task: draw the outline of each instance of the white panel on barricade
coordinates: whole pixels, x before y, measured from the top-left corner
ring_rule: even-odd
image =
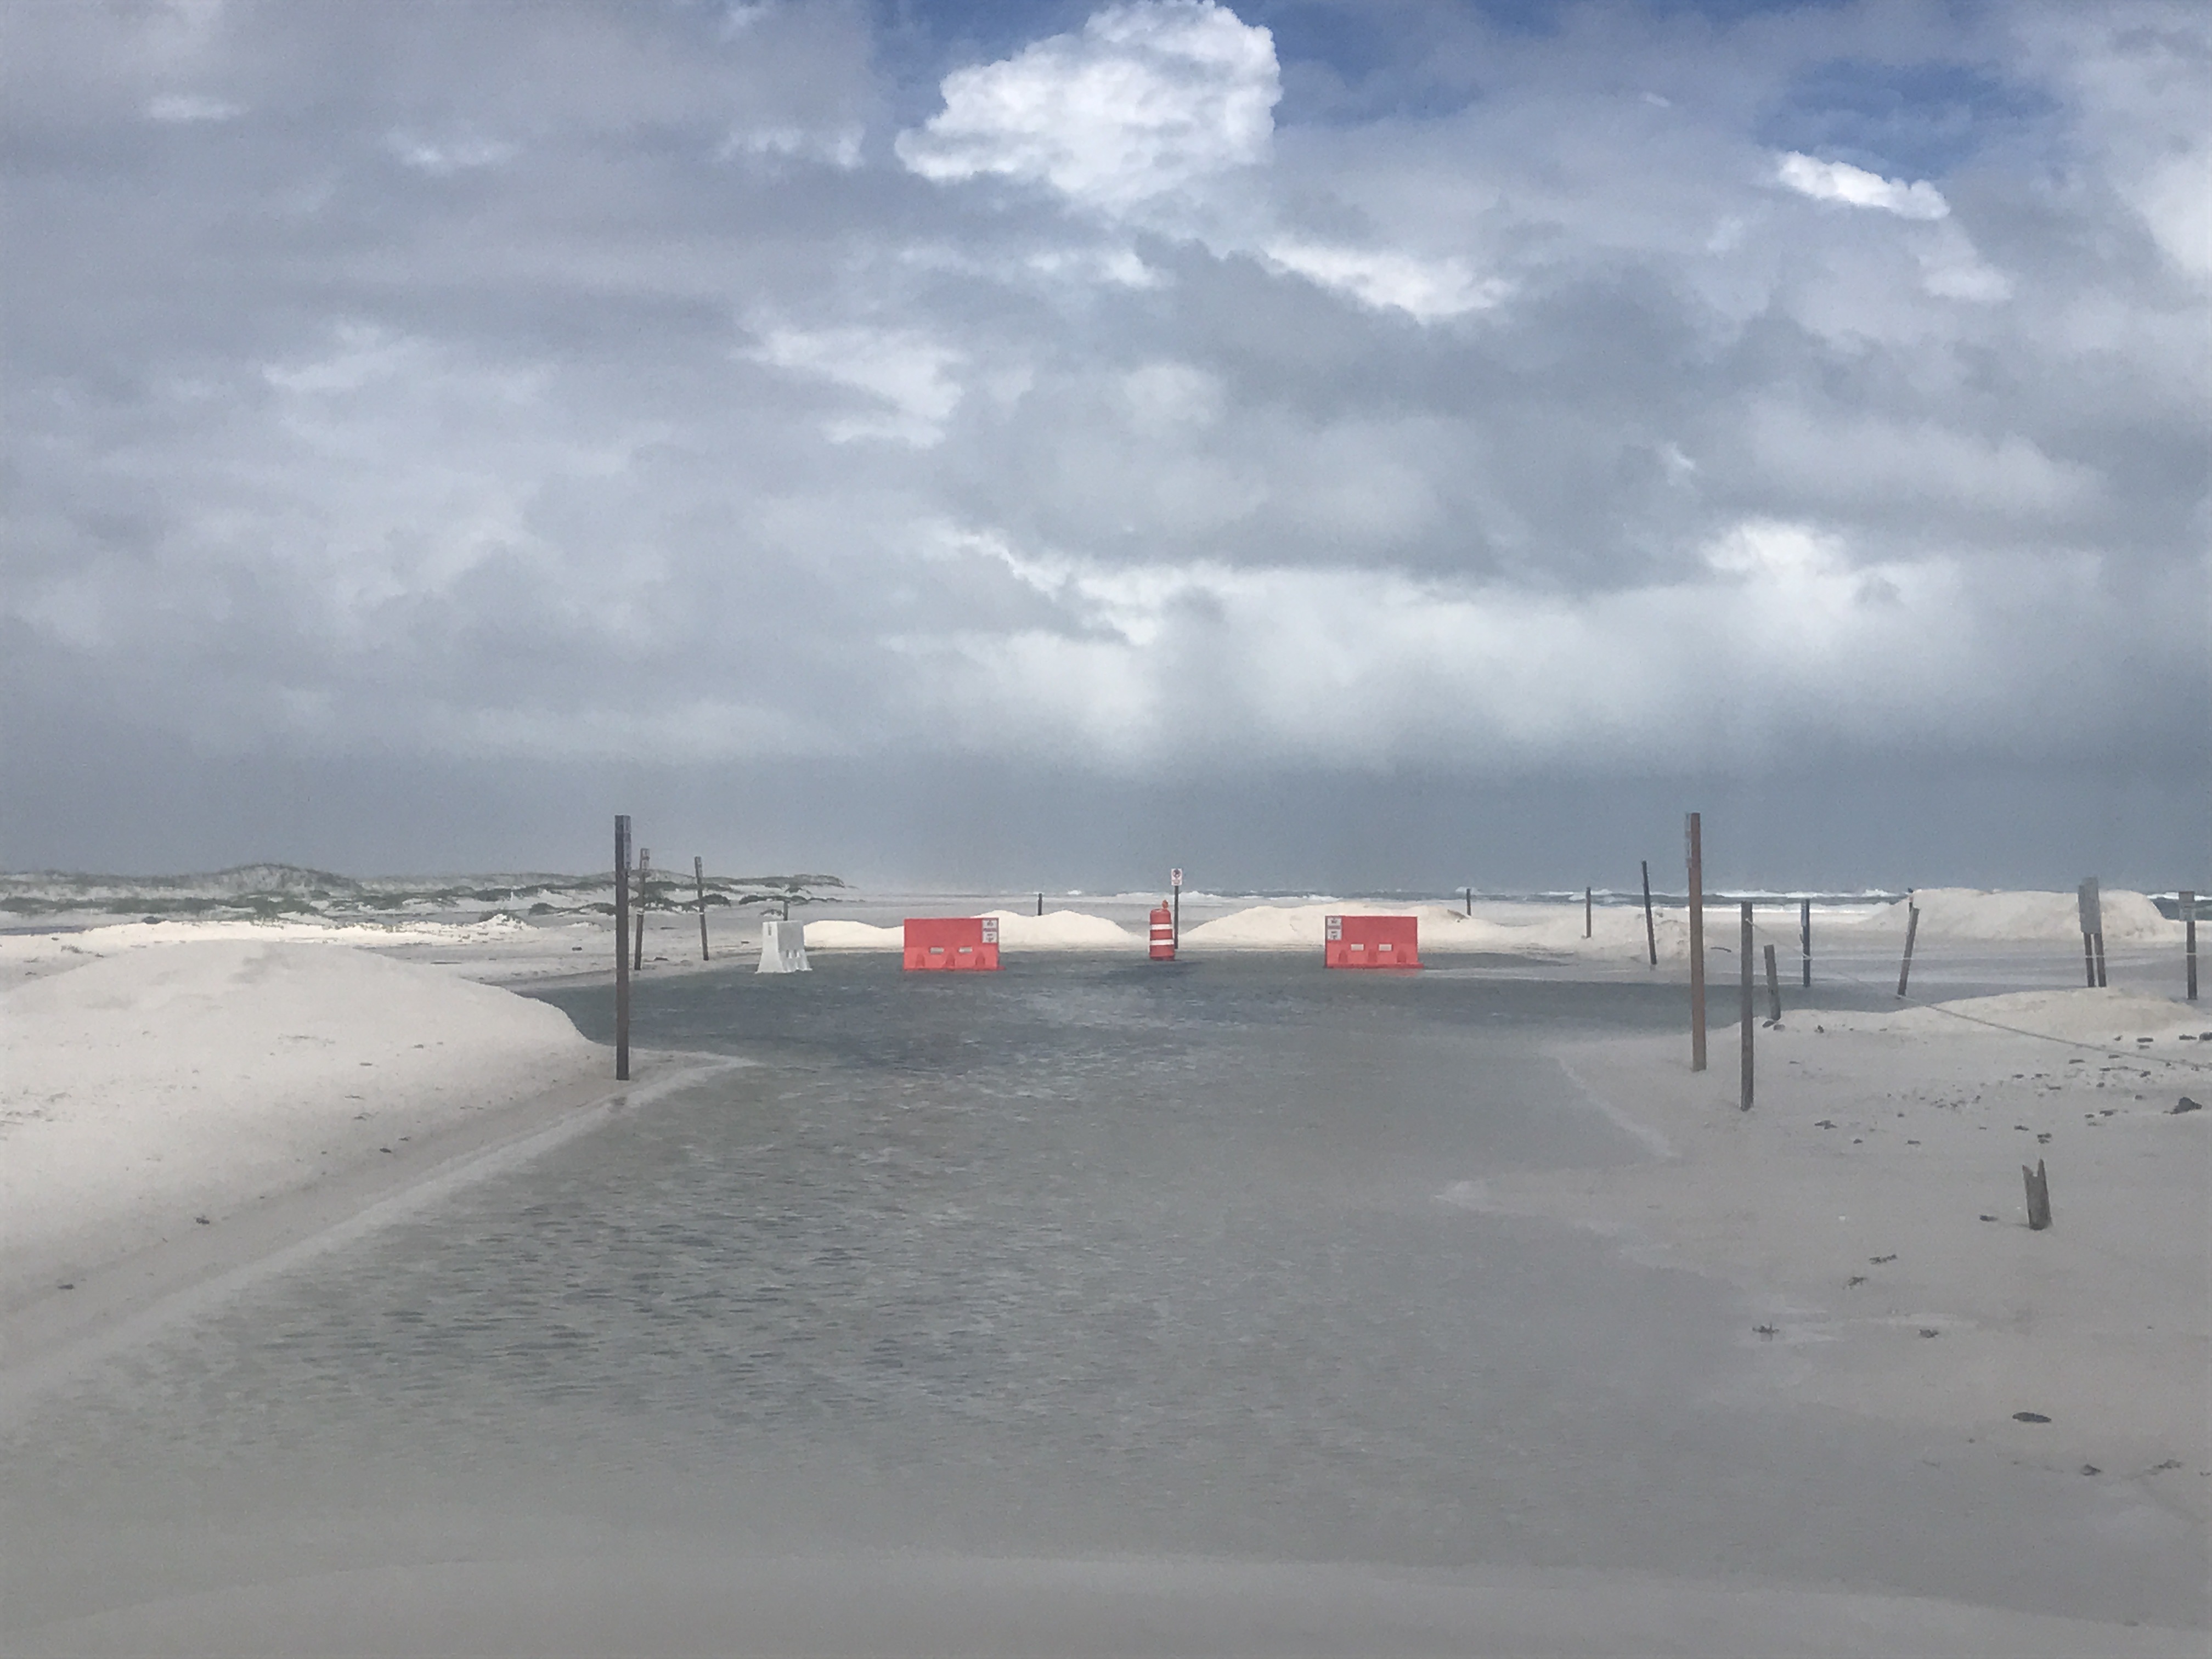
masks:
[[[805,951],[804,923],[793,919],[764,918],[758,973],[782,973],[811,971]]]

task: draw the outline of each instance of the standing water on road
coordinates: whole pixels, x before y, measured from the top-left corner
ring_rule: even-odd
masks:
[[[1680,991],[1651,984],[1519,983],[1474,971],[1353,976],[1275,957],[1153,965],[1075,957],[1013,963],[1000,975],[902,975],[888,958],[826,957],[803,979],[716,972],[639,988],[638,1044],[749,1060],[156,1340],[11,1428],[6,1447],[11,1623],[19,1627],[141,1600],[350,1566],[641,1550],[656,1538],[738,1559],[901,1549],[969,1558],[1172,1558],[1413,1569],[1577,1568],[1826,1586],[2109,1619],[2194,1617],[2201,1562],[2099,1530],[2086,1483],[1786,1401],[1732,1289],[1624,1254],[1618,1239],[1455,1206],[1445,1191],[1503,1170],[1620,1163],[1650,1155],[1584,1098],[1546,1051],[1555,1038],[1676,1024]],[[610,1035],[603,988],[550,994],[595,1039]]]

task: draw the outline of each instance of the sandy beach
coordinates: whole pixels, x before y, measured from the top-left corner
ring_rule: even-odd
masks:
[[[2203,1527],[2212,1514],[2212,1454],[2205,1404],[2212,1369],[2212,1277],[2204,1247],[2212,1180],[2212,1112],[2178,1106],[2212,1099],[2212,1015],[2162,998],[2087,989],[1993,997],[1881,1016],[1803,1009],[1756,1033],[1757,1102],[1739,1110],[1736,1031],[1715,1032],[1709,1072],[1691,1073],[1686,1037],[1638,1037],[1561,1046],[1557,1060],[1609,1113],[1636,1129],[1658,1155],[1650,1162],[1600,1171],[1540,1171],[1464,1184],[1444,1194],[1449,1202],[1568,1222],[1603,1233],[1639,1256],[1721,1276],[1753,1293],[1768,1312],[1742,1339],[1761,1352],[1765,1384],[1793,1398],[1998,1445],[2039,1466],[2122,1479],[2113,1525]],[[2027,1227],[2021,1166],[2040,1162],[2049,1172],[2055,1224],[2040,1233]]]

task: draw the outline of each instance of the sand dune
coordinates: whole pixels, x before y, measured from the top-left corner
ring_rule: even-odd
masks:
[[[393,1156],[452,1120],[497,1108],[599,1069],[605,1057],[556,1008],[433,968],[388,960],[372,952],[264,937],[207,940],[85,957],[82,966],[30,980],[0,994],[7,1062],[0,1106],[0,1296],[52,1289],[45,1279],[108,1261],[258,1199],[303,1185],[361,1158]]]

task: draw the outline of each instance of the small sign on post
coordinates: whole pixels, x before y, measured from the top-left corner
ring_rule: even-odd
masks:
[[[2106,986],[2100,885],[2097,877],[2085,878],[2077,891],[2077,908],[2084,948],[2086,985],[2090,988]]]

